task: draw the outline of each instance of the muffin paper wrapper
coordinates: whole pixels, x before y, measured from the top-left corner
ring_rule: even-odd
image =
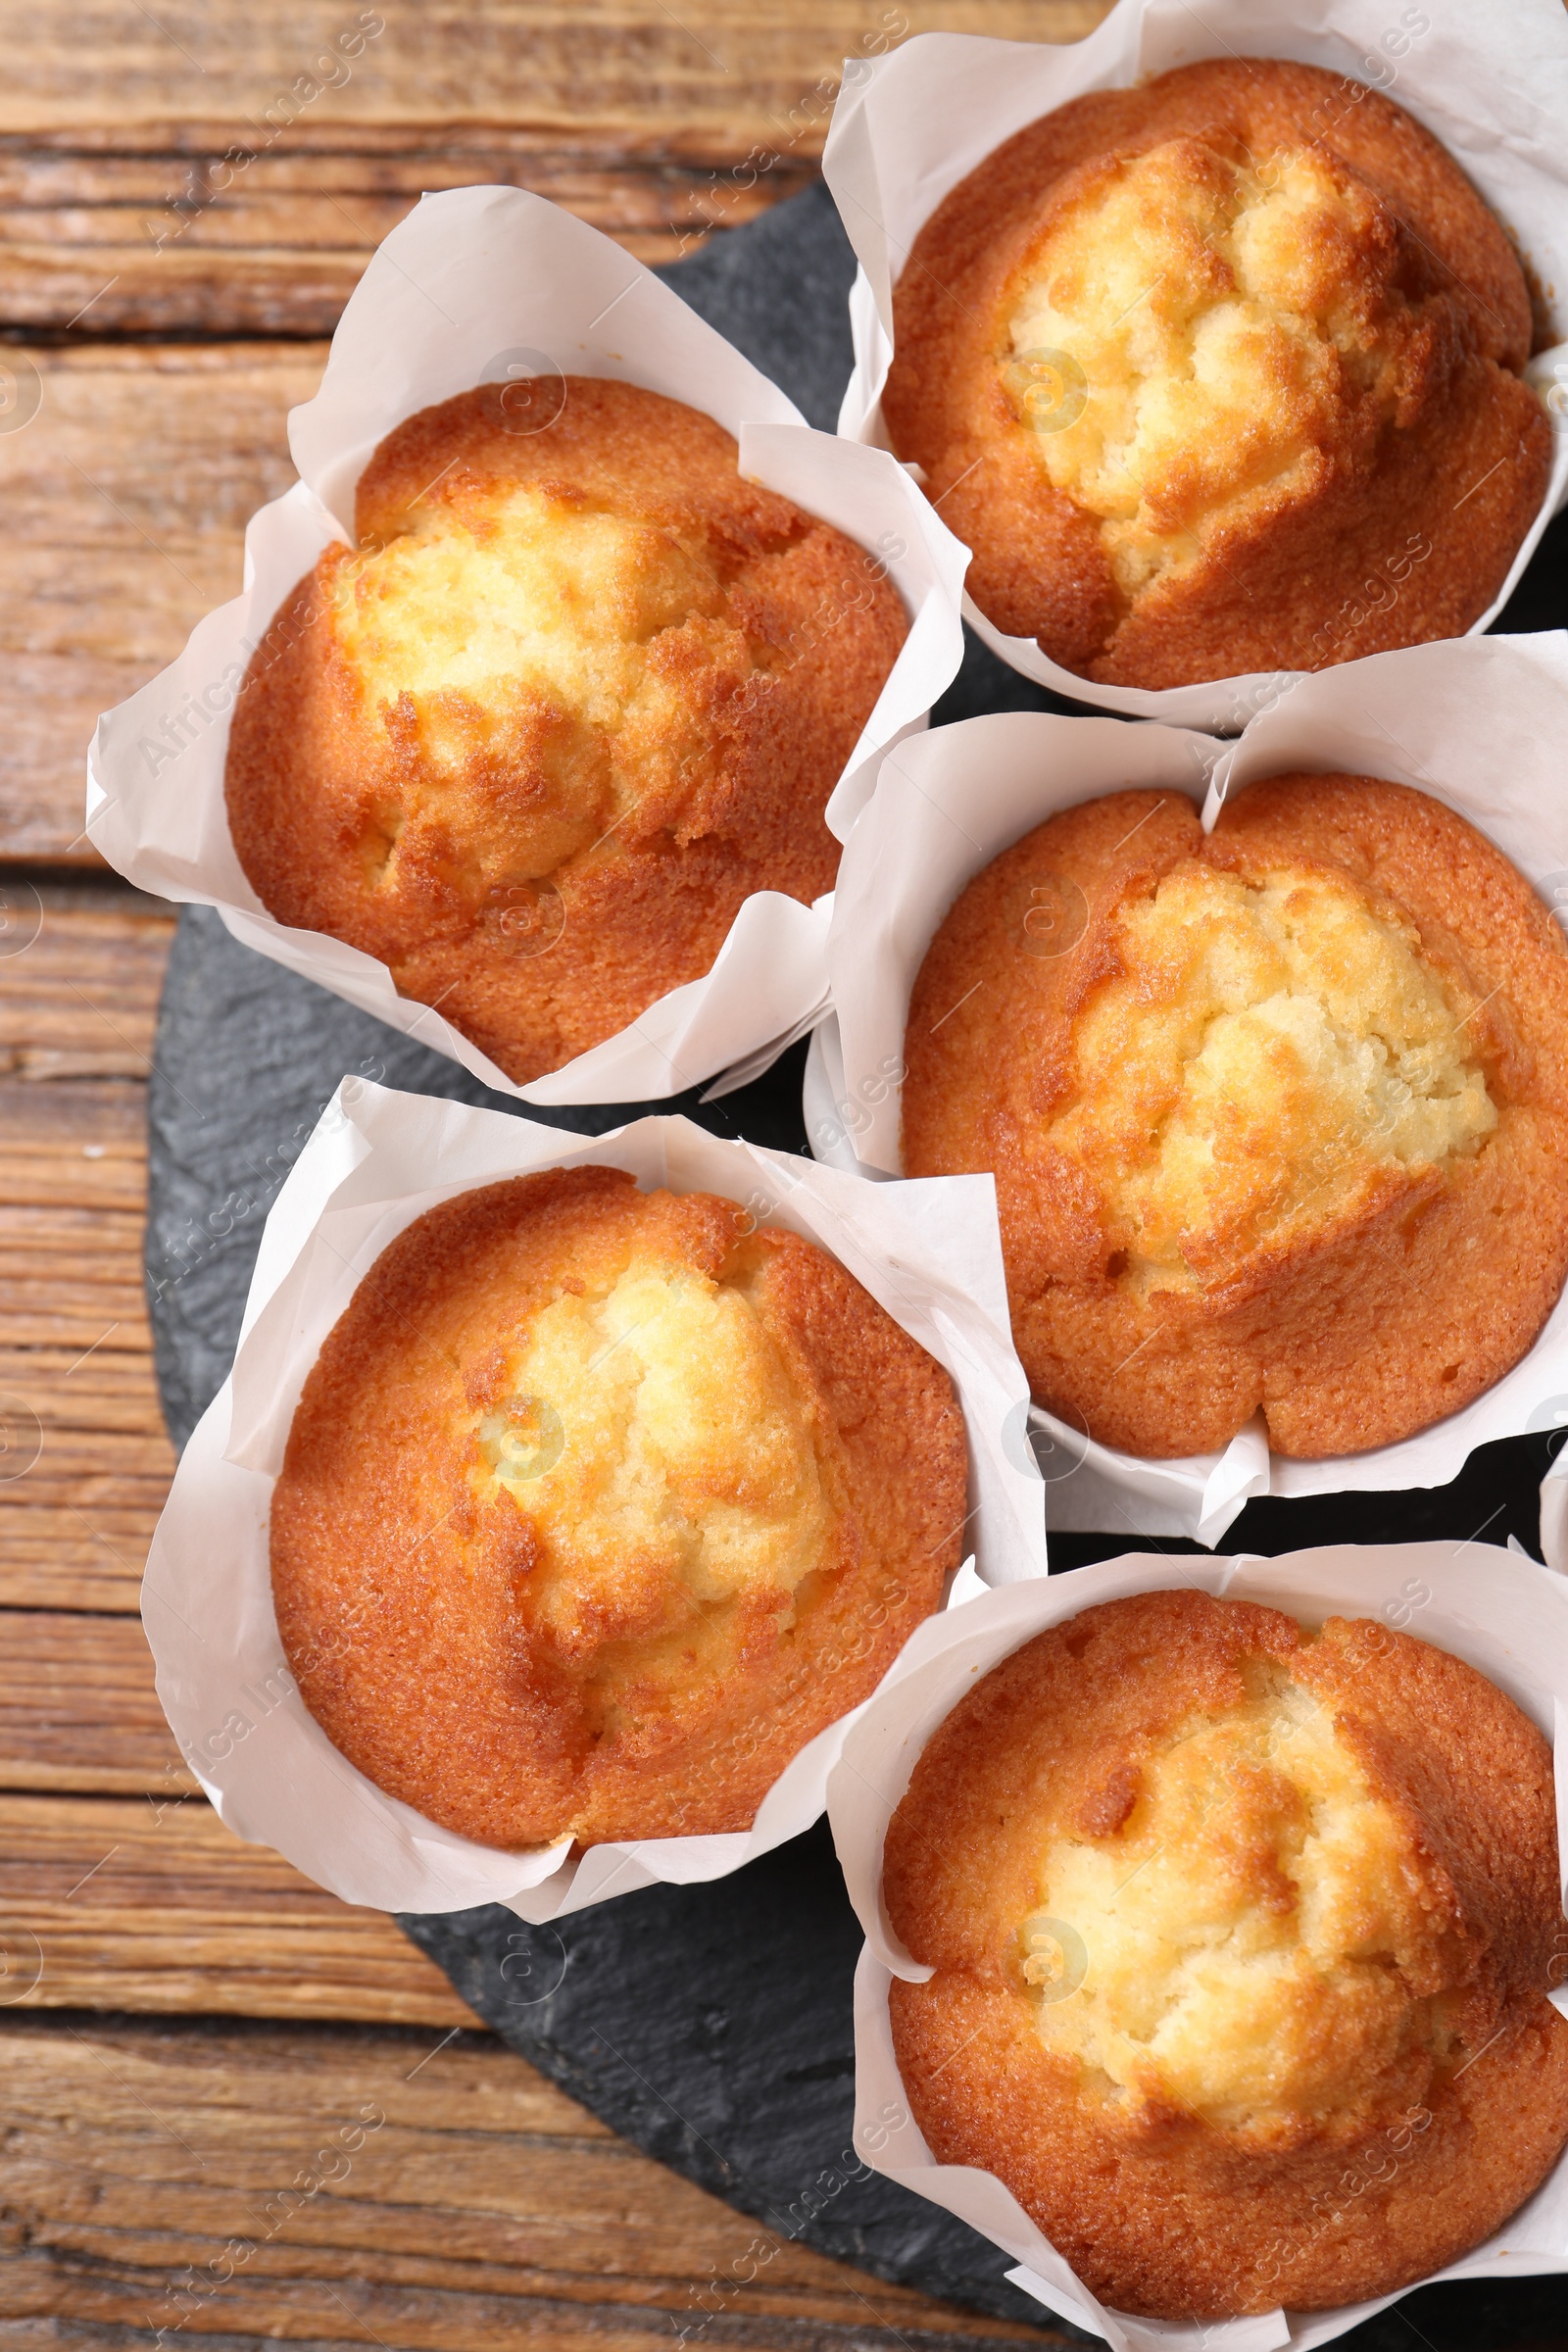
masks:
[[[1140,1592],[1187,1587],[1278,1608],[1313,1624],[1332,1614],[1373,1617],[1466,1659],[1506,1692],[1554,1744],[1560,1870],[1568,1874],[1568,1583],[1521,1553],[1473,1543],[1324,1547],[1272,1558],[1129,1555],[1023,1588],[983,1592],[919,1628],[849,1734],[828,1782],[828,1810],[852,1901],[867,1936],[856,1978],[856,2147],[872,2168],[959,2217],[1016,2259],[1008,2279],[1059,2315],[1103,2335],[1118,2352],[1268,2352],[1325,2344],[1398,2296],[1306,2314],[1280,2311],[1208,2324],[1152,2321],[1104,2309],[995,2176],[972,2167],[938,2165],[908,2109],[894,2053],[887,1997],[893,1977],[921,1982],[933,1972],[913,1961],[892,1931],[882,1901],[882,1849],[886,1829],[928,1739],[978,1678],[1034,1636],[1097,1604]],[[1568,2270],[1568,2159],[1566,2154],[1540,2189],[1495,2236],[1436,2277],[1484,2280]],[[1568,1989],[1554,1984],[1549,1997],[1568,2015]]]
[[[866,794],[874,757],[923,723],[961,661],[960,588],[968,558],[893,458],[808,428],[792,402],[664,285],[607,238],[542,199],[512,188],[476,187],[426,197],[373,257],[339,324],[319,393],[290,415],[290,445],[302,479],[254,517],[247,531],[243,593],[200,621],[179,660],[99,721],[88,759],[87,833],[106,858],[138,886],[172,900],[214,905],[240,941],[453,1058],[497,1092],[551,1104],[659,1099],[684,1090],[801,1032],[824,1003],[827,900],[809,907],[774,891],[746,899],[709,974],[659,998],[631,1026],[529,1085],[517,1086],[436,1010],[399,995],[386,965],[332,936],[284,926],[269,913],[243,873],[228,831],[222,787],[231,709],[250,658],[286,595],[333,540],[353,541],[354,486],[378,442],[407,416],[516,368],[543,381],[546,411],[560,375],[588,373],[631,382],[704,410],[739,439],[741,470],[843,530],[885,567],[911,616],[910,632],[833,796],[832,825],[843,834]]]
[[[924,34],[880,58],[850,60],[830,129],[823,169],[860,265],[850,304],[857,364],[842,408],[839,431],[861,442],[887,447],[880,401],[892,353],[892,290],[919,231],[949,193],[996,148],[1036,119],[1091,91],[1129,86],[1178,67],[1218,56],[1269,57],[1315,65],[1379,90],[1415,117],[1443,143],[1506,227],[1546,306],[1552,342],[1527,368],[1556,426],[1552,470],[1543,506],[1497,598],[1469,633],[1483,633],[1505,605],[1546,524],[1568,497],[1568,441],[1560,412],[1568,371],[1568,172],[1561,126],[1568,118],[1568,22],[1558,0],[1513,0],[1505,14],[1452,0],[1123,0],[1089,37],[1073,44],[1035,44],[942,33]],[[965,598],[964,616],[999,656],[1021,673],[1064,695],[1122,713],[1233,732],[1295,672],[1258,673],[1155,690],[1099,684],[1051,662],[1032,639],[1004,636]],[[1340,583],[1347,605],[1364,596],[1381,609],[1397,582],[1378,576]]]
[[[596,1139],[577,1140],[515,1116],[344,1081],[285,1182],[266,1225],[233,1372],[189,1441],[152,1546],[141,1599],[163,1704],[181,1750],[223,1819],[239,1836],[270,1845],[345,1901],[395,1911],[449,1911],[499,1901],[539,1922],[658,1882],[687,1884],[723,1876],[807,1829],[822,1810],[826,1778],[853,1713],[815,1737],[770,1788],[751,1832],[599,1845],[572,1862],[568,1840],[525,1853],[503,1853],[441,1829],[379,1789],[336,1749],[303,1705],[283,1655],[271,1599],[268,1533],[270,1497],[298,1398],[322,1343],[380,1251],[423,1210],[475,1186],[548,1167],[626,1167],[644,1187],[713,1191],[827,1249],[954,1377],[969,1436],[971,1565],[964,1589],[1046,1576],[1045,1526],[1040,1475],[1020,1438],[1027,1387],[1010,1344],[992,1178],[970,1176],[877,1189],[800,1157],[717,1139],[680,1117],[649,1117]]]
[[[1540,1534],[1542,1550],[1547,1566],[1560,1574],[1568,1575],[1568,1461],[1564,1461],[1560,1445],[1540,1488]],[[1537,1417],[1538,1427],[1546,1423],[1548,1411],[1551,1425],[1568,1427],[1568,1396],[1550,1399],[1550,1406]]]
[[[883,762],[872,805],[845,853],[830,934],[829,962],[837,1019],[816,1032],[807,1072],[807,1125],[812,1151],[833,1165],[899,1172],[903,1054],[909,995],[932,935],[962,887],[1004,849],[1058,809],[1126,787],[1208,794],[1203,821],[1210,826],[1226,794],[1253,780],[1297,770],[1360,773],[1405,783],[1448,805],[1498,847],[1558,912],[1568,911],[1568,800],[1561,783],[1561,747],[1568,738],[1568,632],[1460,640],[1394,652],[1296,679],[1232,744],[1159,725],[1028,713],[996,714],[938,729],[895,749]],[[1301,1461],[1271,1453],[1258,1418],[1218,1454],[1145,1460],[1097,1444],[1091,1433],[1036,1411],[1032,1424],[1043,1436],[1051,1525],[1122,1536],[1180,1534],[1215,1544],[1250,1497],[1407,1489],[1448,1484],[1472,1449],[1493,1440],[1568,1423],[1568,1293],[1523,1359],[1470,1404],[1412,1438],[1363,1453]]]

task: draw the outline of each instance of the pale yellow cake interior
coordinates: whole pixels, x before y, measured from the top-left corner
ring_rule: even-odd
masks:
[[[506,1397],[475,1423],[480,1493],[504,1487],[532,1528],[540,1553],[529,1577],[530,1606],[569,1654],[588,1653],[606,1641],[679,1632],[740,1597],[769,1590],[778,1596],[778,1623],[791,1622],[791,1599],[804,1578],[824,1565],[836,1517],[817,1453],[815,1416],[742,1281],[718,1283],[691,1269],[636,1258],[612,1283],[562,1293],[531,1318],[524,1341],[507,1364]]]
[[[1253,1252],[1352,1217],[1391,1171],[1415,1172],[1475,1152],[1496,1124],[1469,1011],[1457,1009],[1410,933],[1378,915],[1354,888],[1326,874],[1282,867],[1254,885],[1194,859],[1119,910],[1111,934],[1126,969],[1096,992],[1075,1026],[1071,1096],[1048,1131],[1051,1145],[1077,1159],[1096,1183],[1126,1280],[1139,1287],[1191,1287]]]
[[[1276,1668],[1259,1663],[1251,1674],[1256,1695],[1233,1711],[1186,1724],[1144,1769],[1130,1815],[1113,1836],[1056,1838],[1043,1856],[1039,1912],[1019,1926],[1022,1973],[1039,1989],[1038,2029],[1051,2050],[1076,2058],[1106,2100],[1131,2112],[1173,2108],[1268,2138],[1303,2117],[1321,2121],[1353,2106],[1414,2051],[1440,2057],[1446,2042],[1437,2000],[1446,1977],[1439,1945],[1446,1920],[1421,1901],[1427,1876],[1400,1816],[1374,1793],[1329,1710]],[[1076,1935],[1088,1961],[1080,1985],[1062,1998],[1061,1947]]]
[[[1121,164],[1063,210],[1029,262],[1027,283],[1008,319],[1004,379],[1026,421],[1034,406],[1035,446],[1054,485],[1101,519],[1102,544],[1118,584],[1130,595],[1169,568],[1196,561],[1216,527],[1240,520],[1261,496],[1304,490],[1316,477],[1349,392],[1371,388],[1390,406],[1397,394],[1393,372],[1354,301],[1354,275],[1379,205],[1372,192],[1309,151],[1242,162],[1192,138],[1176,138]],[[1030,403],[1031,368],[1054,390],[1059,353],[1081,380],[1082,404]]]
[[[724,588],[703,549],[653,523],[527,487],[416,502],[399,534],[345,561],[332,577],[332,624],[336,640],[381,723],[420,756],[425,789],[492,767],[510,873],[540,875],[590,843],[640,798],[666,796],[710,756],[710,738],[688,675],[692,658],[747,672],[756,665],[746,634],[723,619]],[[659,640],[679,631],[685,662],[662,662]]]

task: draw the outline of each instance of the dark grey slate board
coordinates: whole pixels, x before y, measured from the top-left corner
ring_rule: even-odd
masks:
[[[1042,2314],[1004,2280],[1008,2259],[959,2223],[861,2169],[853,2145],[852,1977],[860,1939],[823,1825],[714,1886],[643,1890],[549,1929],[529,1929],[501,1907],[401,1921],[497,2033],[611,2126],[757,2221],[772,2238],[797,2238],[886,2278],[1025,2325]],[[237,945],[208,909],[183,910],[166,981],[151,1087],[147,1282],[166,1420],[180,1446],[228,1371],[265,1214],[325,1102],[345,1073],[525,1115],[441,1057]],[[667,272],[685,298],[780,383],[814,425],[831,429],[852,360],[844,307],[854,264],[826,192],[814,188]],[[1549,1441],[1544,1437],[1484,1448],[1450,1487],[1429,1493],[1250,1505],[1231,1532],[1230,1548],[1271,1553],[1314,1543],[1475,1536],[1537,1544],[1536,1494]],[[1442,2352],[1536,2352],[1566,2341],[1558,2280],[1426,2289],[1341,2340],[1356,2352],[1404,2352],[1417,2338]],[[599,1132],[649,1110],[682,1110],[716,1132],[804,1152],[801,1045],[757,1084],[705,1107],[695,1100],[525,1113],[574,1132]],[[962,672],[936,711],[937,724],[994,709],[1074,709],[1008,671],[970,637]],[[1568,517],[1553,526],[1505,616],[1512,628],[1541,629],[1568,619]],[[723,2277],[694,2281],[679,2340],[724,2339],[736,2302]],[[1066,1569],[1125,1547],[1100,1538],[1054,1538],[1054,1563]],[[732,2278],[745,2274],[754,2232],[738,2218]]]

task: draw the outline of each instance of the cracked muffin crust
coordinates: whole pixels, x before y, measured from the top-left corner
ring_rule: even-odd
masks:
[[[1148,2317],[1211,2320],[1274,2308],[1320,2309],[1395,2292],[1480,2244],[1536,2190],[1568,2140],[1568,2025],[1547,1999],[1563,1933],[1548,1742],[1504,1693],[1461,1659],[1375,1621],[1330,1618],[1315,1635],[1274,1609],[1172,1589],[1098,1605],[1027,1642],[967,1692],[927,1743],[886,1837],[883,1886],[892,1926],[930,1981],[891,1984],[893,2041],[911,2111],[937,2161],[993,2172],[1105,2304]]]
[[[993,624],[1098,683],[1153,688],[1281,667],[1304,669],[1465,631],[1494,598],[1546,492],[1552,435],[1539,401],[1518,376],[1533,347],[1531,295],[1504,230],[1442,146],[1392,100],[1314,67],[1234,57],[1181,68],[1133,89],[1091,93],[1042,118],[998,149],[947,197],[920,232],[894,293],[895,352],[882,406],[893,449],[925,469],[927,495],[974,555],[968,592]]]
[[[301,1396],[270,1512],[271,1581],[284,1648],[307,1706],[341,1751],[383,1789],[449,1830],[502,1848],[741,1831],[793,1755],[869,1693],[914,1625],[936,1608],[960,1552],[967,1477],[965,1429],[949,1376],[827,1252],[713,1195],[642,1194],[624,1171],[585,1167],[521,1178],[468,1192],[421,1215],[380,1255],[327,1340]]]
[[[853,540],[738,473],[735,441],[706,415],[655,393],[609,379],[566,377],[560,414],[540,431],[517,433],[499,385],[486,385],[409,418],[377,447],[356,491],[356,551],[334,543],[286,600],[254,657],[234,710],[225,785],[230,830],[245,874],[279,922],[335,935],[387,964],[402,995],[435,1005],[518,1084],[547,1073],[625,1027],[662,996],[709,971],[745,898],[771,889],[807,903],[832,887],[839,853],[822,812],[903,644],[908,622],[897,591]]]
[[[1283,776],[1240,791],[1204,837],[1196,806],[1179,793],[1125,792],[1065,809],[975,875],[936,931],[912,992],[905,1048],[904,1165],[909,1176],[995,1171],[1015,1344],[1037,1399],[1106,1445],[1151,1457],[1217,1451],[1260,1410],[1274,1450],[1304,1457],[1360,1451],[1409,1436],[1478,1396],[1528,1351],[1568,1276],[1568,950],[1542,901],[1497,850],[1438,800],[1376,778]]]

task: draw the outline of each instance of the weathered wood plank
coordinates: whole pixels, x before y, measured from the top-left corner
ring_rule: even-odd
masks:
[[[28,1078],[146,1078],[149,1072],[162,973],[174,927],[173,916],[56,905],[37,887],[19,879],[8,886],[14,936],[31,942],[0,961],[0,1073]]]
[[[12,881],[11,906],[37,934],[0,962],[0,1606],[134,1612],[146,1551],[174,1466],[156,1395],[141,1261],[146,1166],[144,1104],[159,989],[172,922],[138,910],[136,895],[95,885],[24,887]]]
[[[0,584],[0,858],[97,864],[82,830],[85,754],[98,713],[142,684],[177,653],[198,617],[240,587],[245,522],[294,479],[285,439],[286,411],[318,386],[324,348],[296,346],[93,347],[80,350],[7,350],[8,366],[37,368],[41,404],[26,427],[0,437],[0,505],[8,557]]]
[[[200,0],[163,0],[157,12],[97,3],[43,10],[2,0],[0,33],[8,68],[0,102],[0,133],[44,139],[65,133],[75,147],[146,151],[156,131],[188,150],[242,138],[268,154],[402,135],[413,125],[438,129],[441,141],[514,128],[612,141],[617,153],[710,159],[788,127],[821,78],[835,79],[844,57],[884,49],[911,33],[939,28],[1041,40],[1081,38],[1106,11],[1092,0],[685,0],[678,14],[650,0],[383,0],[374,12],[267,0],[242,10],[216,9]],[[813,109],[810,126],[819,143],[828,109]]]
[[[5,1252],[0,1252],[0,1321],[10,1343],[0,1353],[0,1605],[134,1612],[148,1545],[172,1475],[174,1457],[161,1422],[139,1271],[139,1226],[126,1219],[115,1279],[83,1284],[88,1294],[74,1305],[51,1298],[44,1260],[31,1280],[9,1280]],[[27,1337],[55,1339],[74,1319],[71,1348],[22,1345]],[[28,1293],[40,1294],[29,1319]],[[7,1311],[20,1295],[20,1312]]]
[[[76,1075],[69,1085],[37,1085],[14,1075],[0,1075],[0,1164],[8,1155],[18,1166],[25,1156],[43,1152],[66,1155],[89,1169],[145,1162],[145,1093],[142,1081],[94,1083]],[[0,998],[7,985],[0,966]],[[13,885],[5,880],[0,890],[9,892]]]
[[[0,1610],[0,1791],[153,1795],[160,1800],[196,1789],[198,1785],[181,1760],[155,1693],[153,1661],[140,1625],[134,1617],[41,1611]]]
[[[0,2242],[0,2312],[60,2314],[74,2341],[119,2343],[119,2328],[157,2328],[234,2345],[281,2335],[318,2345],[376,2342],[442,2352],[507,2352],[519,2338],[565,2352],[640,2352],[685,2328],[690,2340],[800,2352],[1008,2342],[1062,2343],[1057,2330],[1005,2328],[859,2275],[725,2207],[620,2142],[520,2061],[475,2034],[436,2046],[428,2034],[26,2019],[0,2029],[9,2119],[5,2193],[13,2224]],[[0,2344],[50,2341],[1,2330]]]
[[[59,1609],[96,1609],[134,1614],[138,1606],[142,1574],[158,1512],[135,1515],[96,1513],[91,1524],[74,1512],[52,1512],[40,1507],[0,1518],[0,1547],[5,1554],[0,1599]]]
[[[191,332],[276,337],[329,335],[373,250],[426,191],[482,183],[523,186],[560,204],[652,265],[674,261],[703,244],[710,224],[736,227],[815,177],[815,162],[783,160],[764,177],[662,161],[639,165],[591,153],[537,151],[538,141],[517,141],[520,151],[422,149],[411,133],[412,151],[382,157],[333,153],[259,158],[244,180],[215,198],[223,148],[191,159],[51,154],[0,149],[0,294],[9,323],[25,331],[158,335]]]
[[[167,1795],[153,1799],[68,1797],[23,1794],[0,1796],[0,1936],[15,2007],[138,2009],[450,2025],[473,2021],[444,1977],[381,1913],[351,1908],[305,1879],[275,1853],[234,1838],[201,1797],[182,1795],[172,1774]]]
[[[0,1205],[0,1305],[7,1340],[13,1348],[71,1349],[74,1357],[100,1344],[115,1353],[147,1350],[139,1274],[140,1220],[134,1212],[113,1207],[65,1209],[43,1201],[22,1206],[13,1201]],[[71,1178],[77,1170],[32,1153],[24,1166],[0,1164],[0,1180],[21,1191],[27,1184],[41,1191],[51,1178]]]
[[[710,0],[681,12],[610,0],[567,6],[521,0],[429,7],[409,0],[308,26],[297,7],[269,6],[223,24],[207,9],[101,13],[68,61],[58,31],[30,26],[12,1],[0,9],[0,38],[16,24],[18,74],[0,100],[0,302],[15,326],[103,334],[318,334],[330,331],[370,252],[424,190],[489,181],[532,187],[653,261],[674,260],[712,227],[735,226],[803,184],[816,170],[844,57],[874,55],[916,31],[942,28],[1038,40],[1080,39],[1104,14],[1099,0],[945,0],[906,8],[870,0]],[[357,40],[352,25],[369,20],[384,29]]]
[[[8,1503],[0,1513],[0,1546],[5,1553],[0,1601],[15,1605],[136,1614],[142,1575],[162,1503],[161,1497],[138,1508],[132,1502],[94,1502],[90,1514],[75,1506],[53,1507],[39,1500],[20,1509]]]

